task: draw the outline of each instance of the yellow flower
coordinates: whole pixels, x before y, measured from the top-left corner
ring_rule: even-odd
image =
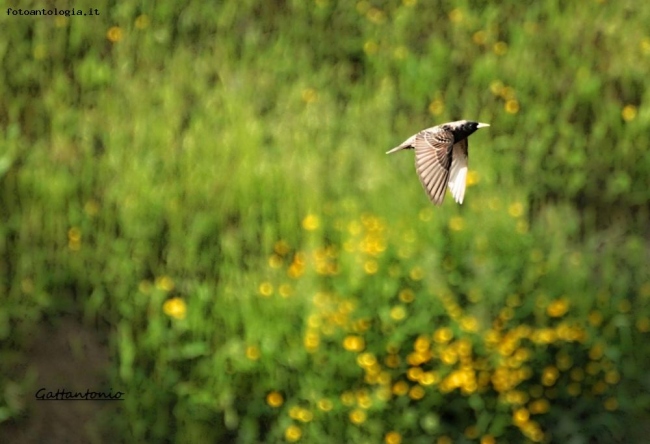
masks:
[[[156,277],[155,284],[156,288],[163,291],[168,292],[173,290],[174,288],[174,284],[172,279],[168,276],[162,276],[157,278]]]
[[[502,90],[501,91],[501,97],[507,100],[515,99],[516,97],[516,93],[514,88],[509,86],[504,86]]]
[[[500,96],[503,94],[504,86],[503,82],[502,82],[498,80],[495,80],[491,82],[490,87],[490,91],[496,96]]]
[[[406,288],[408,289],[404,289],[399,292],[399,298],[402,302],[407,303],[409,303],[413,301],[415,297],[414,292],[410,289]]]
[[[393,385],[392,390],[393,394],[400,396],[405,394],[408,392],[409,388],[408,384],[404,381],[399,381]]]
[[[319,228],[320,222],[318,216],[311,214],[309,214],[303,219],[302,224],[303,229],[307,230],[308,231],[313,231]]]
[[[438,373],[432,372],[425,372],[420,376],[419,381],[423,386],[427,386],[435,384],[440,381],[440,377]]]
[[[94,200],[88,200],[84,206],[84,212],[89,216],[94,216],[99,212],[100,208],[99,204]]]
[[[649,55],[650,53],[650,38],[648,37],[646,37],[642,39],[639,44],[641,50],[645,55]]]
[[[454,231],[461,231],[463,230],[465,226],[465,222],[463,218],[459,216],[455,216],[450,219],[449,224],[449,228]]]
[[[493,50],[496,55],[500,56],[505,55],[508,49],[508,45],[504,42],[502,41],[498,41],[500,42],[495,43],[493,47]]]
[[[114,43],[118,42],[122,39],[123,35],[122,29],[116,26],[112,26],[107,32],[107,39],[112,42]]]
[[[364,265],[364,270],[366,273],[371,275],[374,274],[378,271],[378,264],[376,260],[371,259],[367,261],[366,261]]]
[[[287,298],[291,296],[293,294],[293,290],[290,284],[281,284],[279,288],[279,293],[283,298]]]
[[[508,100],[507,100],[504,107],[505,107],[505,111],[510,114],[515,114],[519,112],[520,108],[519,102],[515,99],[510,99]]]
[[[406,316],[406,309],[401,305],[400,305],[393,307],[390,311],[390,316],[393,320],[398,321],[403,320]]]
[[[363,353],[357,357],[357,362],[360,367],[365,368],[371,367],[375,365],[377,361],[376,357],[371,353]]]
[[[544,435],[540,427],[535,421],[529,421],[519,425],[523,433],[523,434],[535,442],[540,442],[544,439]]]
[[[644,317],[639,318],[636,322],[636,327],[639,332],[645,333],[650,331],[650,318],[644,316]]]
[[[300,428],[299,427],[295,425],[290,425],[285,431],[285,439],[290,442],[294,442],[298,441],[301,437],[302,436],[302,432]]]
[[[68,230],[68,239],[71,241],[80,241],[81,239],[81,230],[77,227],[73,227]]]
[[[547,413],[550,409],[550,405],[547,399],[538,399],[530,403],[529,407],[530,413],[535,414],[540,414]]]
[[[384,440],[386,444],[401,444],[402,440],[402,439],[401,435],[397,432],[393,431],[386,433]]]
[[[476,332],[478,329],[478,321],[475,317],[471,316],[466,316],[462,318],[461,317],[460,325],[462,330],[466,331],[467,332]]]
[[[363,350],[365,347],[365,342],[363,338],[359,336],[354,335],[350,335],[345,338],[343,342],[343,346],[346,350],[356,352],[364,351]]]
[[[273,292],[273,285],[269,282],[264,282],[259,285],[259,292],[261,296],[267,297],[271,296]]]
[[[312,352],[316,351],[318,348],[320,344],[320,337],[317,332],[312,331],[308,331],[305,336],[304,341],[304,345],[307,350],[307,351]]]
[[[358,404],[361,408],[366,409],[370,408],[372,405],[372,400],[367,391],[365,390],[361,390],[356,393],[357,401]]]
[[[633,105],[627,105],[622,109],[621,113],[623,120],[627,122],[631,121],[635,119],[637,115],[637,107]]]
[[[513,414],[513,422],[518,425],[520,425],[527,422],[530,416],[529,411],[525,408],[518,408]]]
[[[430,103],[429,107],[429,111],[432,115],[437,116],[439,116],[444,112],[445,108],[445,103],[440,99],[435,99]]]
[[[478,436],[478,430],[476,426],[469,426],[465,429],[464,434],[465,436],[470,439],[476,439]]]
[[[367,416],[365,412],[363,410],[359,409],[355,409],[349,414],[349,418],[351,422],[357,425],[361,424],[366,421]]]
[[[268,263],[270,268],[276,269],[280,268],[283,264],[282,257],[276,254],[272,254],[268,259]]]
[[[550,303],[546,310],[548,315],[551,317],[561,317],[566,314],[569,309],[569,301],[565,298],[560,298]]]
[[[518,220],[516,226],[516,230],[518,233],[523,234],[527,233],[529,229],[529,226],[527,222],[523,220]]]
[[[376,24],[380,24],[384,22],[386,18],[386,14],[382,11],[376,8],[371,8],[367,11],[366,16],[368,20]]]
[[[299,278],[304,272],[305,267],[303,263],[294,260],[287,270],[287,273],[290,278],[295,279]]]
[[[520,202],[514,202],[509,206],[508,211],[510,215],[514,218],[520,217],[524,214],[523,213],[524,208],[522,203]]]
[[[473,42],[477,45],[483,45],[485,44],[487,39],[487,35],[486,31],[482,30],[478,30],[480,31],[475,32],[472,37]]]
[[[455,23],[459,23],[463,21],[463,13],[461,9],[457,8],[454,8],[449,14],[449,18],[451,22]]]
[[[282,394],[276,391],[272,391],[267,395],[266,400],[267,404],[272,407],[276,408],[281,406],[283,404],[284,400]]]
[[[355,394],[349,391],[345,391],[347,392],[342,393],[340,397],[342,403],[346,406],[352,406],[355,402]]]
[[[390,368],[394,368],[398,367],[400,363],[400,359],[398,355],[394,354],[389,354],[384,360],[385,364]]]
[[[255,345],[251,345],[246,348],[246,354],[247,358],[254,361],[254,360],[258,360],[260,356],[260,352],[259,348]]]
[[[168,300],[164,302],[163,306],[163,310],[165,314],[176,319],[182,320],[186,317],[186,313],[187,309],[186,304],[181,298],[176,297]]]
[[[318,96],[317,91],[313,88],[307,88],[303,90],[301,95],[302,101],[308,104],[316,102],[318,100]]]
[[[414,400],[419,400],[423,398],[425,394],[425,390],[422,386],[418,385],[416,385],[410,389],[409,393],[409,397]]]
[[[478,183],[480,179],[479,176],[478,172],[474,170],[469,170],[467,174],[467,181],[466,185],[469,187],[474,185]]]
[[[456,363],[458,359],[458,356],[456,352],[451,347],[447,347],[441,352],[440,356],[440,360],[444,363],[448,365],[452,365]]]
[[[496,441],[494,437],[490,435],[485,435],[481,437],[480,444],[496,444]]]
[[[559,372],[558,369],[552,366],[549,366],[543,369],[541,380],[543,385],[550,386],[554,385],[559,376]]]
[[[425,208],[420,211],[418,215],[419,219],[424,222],[430,221],[433,217],[434,211],[429,208]],[[403,239],[408,242],[415,242],[417,239],[416,232],[412,231],[407,232]]]
[[[646,298],[650,297],[650,282],[644,282],[639,289],[639,295],[644,298]]]
[[[148,27],[150,23],[150,20],[148,16],[143,14],[138,16],[135,21],[135,27],[140,30],[144,29]]]
[[[325,398],[318,401],[317,405],[319,409],[326,412],[332,410],[333,406],[333,404],[331,400]]]
[[[568,385],[567,390],[570,396],[576,397],[580,395],[581,391],[582,391],[581,386],[579,383],[572,383]]]
[[[434,341],[440,344],[443,344],[449,342],[453,337],[453,333],[451,329],[447,327],[443,327],[438,329],[434,332],[433,337]]]
[[[590,359],[595,361],[601,359],[604,353],[604,347],[600,344],[596,344],[590,349],[589,354]]]
[[[282,256],[286,255],[290,250],[290,246],[287,242],[283,240],[280,240],[274,243],[274,251],[277,255]]]
[[[423,269],[420,267],[415,267],[410,271],[409,276],[412,280],[418,281],[422,279],[424,275]]]
[[[81,243],[81,229],[77,227],[73,227],[68,230],[68,241],[69,241],[68,245],[70,250],[77,251],[80,249]]]
[[[151,292],[152,286],[151,282],[147,280],[144,280],[139,283],[138,288],[139,291],[144,294],[148,294]]]
[[[365,42],[363,47],[364,51],[367,55],[371,55],[375,54],[378,50],[378,45],[374,41],[370,40],[366,42]]]
[[[592,387],[592,393],[598,395],[603,394],[607,389],[607,385],[602,381],[597,381]]]
[[[414,350],[415,350],[419,352],[424,352],[428,350],[430,346],[430,342],[429,339],[425,336],[419,336],[416,340],[414,344]]]
[[[421,376],[422,376],[423,372],[423,370],[419,367],[412,367],[408,369],[407,374],[407,378],[412,381],[418,381]]]
[[[402,60],[406,58],[408,55],[408,49],[404,46],[399,46],[393,50],[393,57],[398,60]]]
[[[305,409],[301,409],[298,413],[297,418],[298,420],[305,423],[313,420],[313,413],[309,410]]]

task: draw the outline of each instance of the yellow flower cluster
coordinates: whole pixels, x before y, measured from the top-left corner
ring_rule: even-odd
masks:
[[[384,222],[375,216],[367,215],[362,215],[360,220],[354,220],[346,224],[339,223],[334,227],[348,235],[348,239],[343,242],[343,252],[337,246],[332,245],[316,248],[312,252],[294,251],[286,241],[280,240],[275,243],[272,254],[268,257],[268,264],[271,269],[281,269],[286,266],[286,275],[292,280],[300,279],[307,271],[312,270],[319,276],[336,276],[340,271],[341,252],[347,254],[346,260],[358,265],[365,275],[375,275],[379,270],[379,263],[378,259],[386,249],[387,242],[385,236],[386,227]],[[302,226],[307,232],[316,230],[321,226],[320,217],[310,213],[302,220]],[[274,292],[273,284],[267,280],[259,284],[259,294],[264,297],[270,297]],[[287,283],[278,285],[278,292],[283,297],[290,297],[293,293],[293,286]]]
[[[490,89],[493,94],[504,101],[504,108],[507,113],[512,114],[517,114],[520,109],[520,105],[516,97],[516,94],[514,88],[504,85],[500,80],[495,80],[490,84]],[[501,48],[498,42],[495,46],[495,53],[505,53],[502,46]]]
[[[518,309],[523,306],[523,297],[517,294],[510,295],[491,322],[470,312],[454,293],[442,290],[436,294],[437,302],[444,311],[443,321],[430,331],[422,332],[405,343],[380,343],[390,336],[385,332],[406,324],[414,312],[413,304],[419,297],[415,285],[400,288],[382,321],[360,315],[356,299],[330,291],[319,291],[306,299],[311,305],[303,338],[304,349],[317,359],[330,353],[333,347],[340,347],[362,371],[362,386],[341,393],[337,405],[328,399],[313,399],[315,411],[325,413],[343,408],[351,425],[360,426],[369,421],[373,405],[395,402],[399,398],[406,397],[416,403],[431,394],[470,397],[475,394],[495,394],[499,403],[511,409],[511,423],[528,440],[538,443],[547,439],[536,417],[550,412],[554,399],[563,396],[580,396],[586,393],[601,397],[603,406],[610,411],[618,408],[617,399],[608,395],[609,387],[618,383],[621,375],[607,358],[603,344],[592,344],[588,354],[589,362],[583,367],[576,366],[575,347],[583,349],[590,339],[584,324],[571,321],[568,315],[572,308],[570,296],[550,297],[539,294],[534,302],[541,320],[537,325],[518,321]],[[285,271],[290,279],[297,280],[306,274],[313,276],[336,276],[341,270],[368,278],[383,268],[382,256],[389,242],[386,224],[377,217],[365,215],[358,219],[347,222],[337,221],[334,228],[344,235],[341,249],[331,245],[315,248],[310,251],[294,251],[286,241],[277,241],[269,258],[269,269]],[[294,423],[285,430],[286,441],[296,441],[302,438],[304,424],[313,420],[312,410],[292,406],[288,411]],[[416,283],[424,278],[425,272],[419,265],[407,270],[393,264],[384,271],[394,277],[404,276]],[[526,207],[517,201],[504,204],[500,200],[488,204],[500,209],[517,221],[525,219]],[[270,279],[259,284],[259,295],[266,297],[291,290],[295,286]],[[479,426],[469,425],[463,434],[469,439],[491,444],[496,439]],[[465,296],[472,304],[484,300],[483,289],[471,287]],[[281,407],[285,401],[278,390],[267,394],[267,405]],[[405,231],[399,234],[403,251],[415,241],[417,233]],[[383,438],[386,443],[403,442],[401,431],[387,429]],[[313,214],[303,220],[303,228],[308,231],[320,226],[320,219]],[[464,229],[465,219],[450,218],[449,228],[455,232]],[[593,310],[588,317],[589,325],[598,326],[603,322],[601,313]],[[531,263],[544,265],[544,252],[531,251]],[[442,260],[445,271],[453,271],[458,265],[450,258]],[[540,367],[537,361],[541,354],[549,359]],[[650,330],[650,320],[637,326]],[[259,358],[259,349],[252,354],[251,360]],[[619,309],[623,314],[630,307],[620,305]],[[428,213],[422,212],[421,219],[429,218]],[[444,443],[446,435],[437,440]]]

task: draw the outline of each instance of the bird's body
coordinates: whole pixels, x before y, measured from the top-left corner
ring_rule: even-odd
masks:
[[[409,138],[401,144],[387,152],[388,154],[405,149],[414,149],[416,171],[425,190],[431,201],[437,205],[441,205],[444,199],[446,188],[448,186],[456,202],[462,204],[465,192],[467,175],[468,155],[468,137],[478,129],[490,125],[482,123],[462,120],[443,124],[423,130]]]

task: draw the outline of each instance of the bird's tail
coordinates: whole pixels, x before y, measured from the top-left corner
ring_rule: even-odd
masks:
[[[413,136],[408,139],[398,146],[386,152],[386,154],[390,154],[404,149],[410,149],[414,148],[415,136]]]

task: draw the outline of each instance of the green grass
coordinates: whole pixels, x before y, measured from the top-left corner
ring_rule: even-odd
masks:
[[[650,112],[645,84],[650,61],[649,8],[628,1],[567,5],[549,0],[527,5],[509,1],[498,6],[471,2],[324,2],[228,2],[218,7],[193,1],[182,7],[94,3],[100,17],[41,18],[3,17],[0,167],[0,315],[0,368],[9,369],[25,361],[30,335],[42,319],[69,312],[90,325],[101,325],[116,363],[107,370],[113,385],[129,395],[113,421],[114,435],[128,441],[448,443],[453,442],[642,442],[650,399],[645,364],[650,356],[650,286],[648,238],[650,157],[647,146]],[[464,205],[431,206],[414,174],[412,153],[383,154],[419,129],[462,117],[492,124],[471,137],[471,180]],[[28,374],[11,379],[2,373],[0,386],[23,386],[21,394],[0,397],[0,421],[20,422],[30,415],[23,401],[32,397]]]

